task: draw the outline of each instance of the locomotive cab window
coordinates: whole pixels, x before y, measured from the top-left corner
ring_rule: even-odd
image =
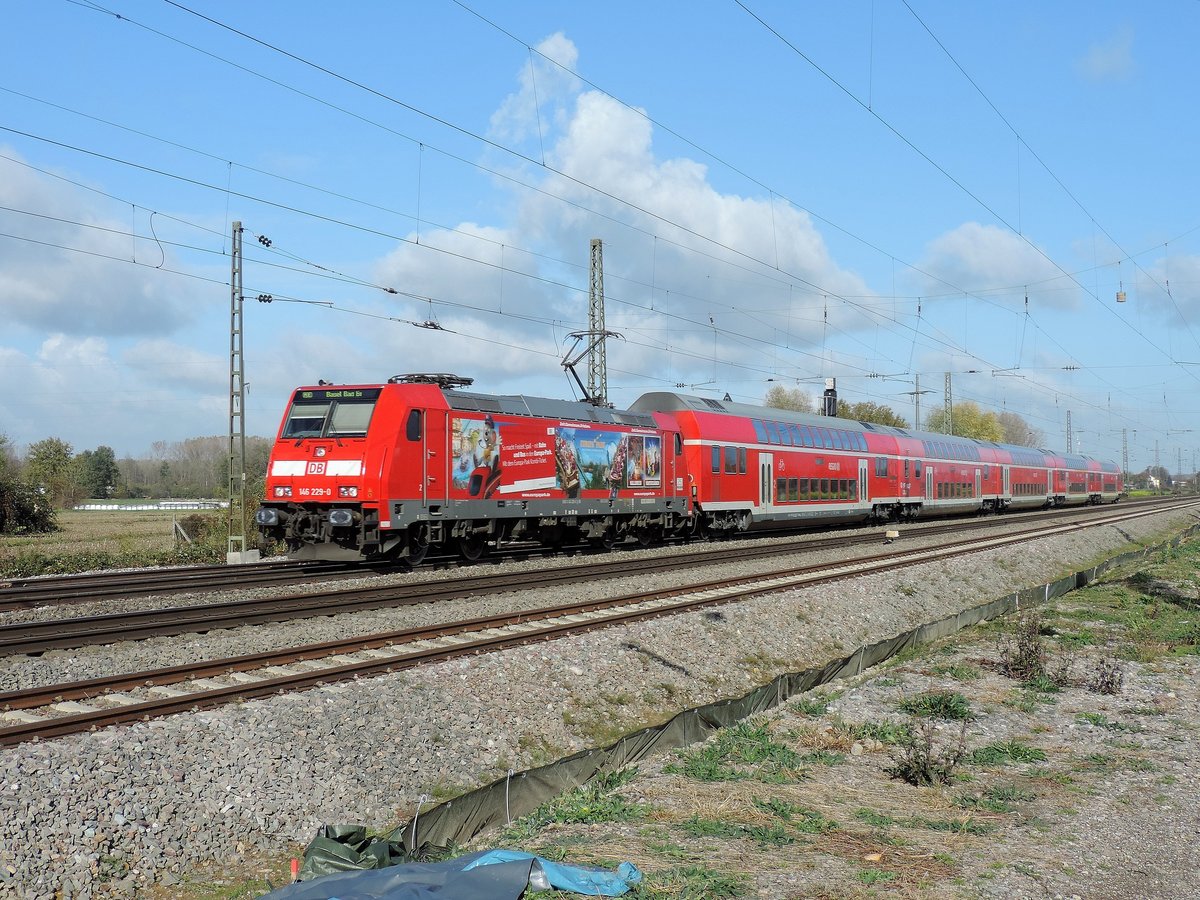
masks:
[[[311,391],[297,396],[288,411],[282,433],[283,439],[298,439],[320,437],[365,437],[374,408],[378,392],[365,392],[373,395],[364,397],[345,398],[342,391]]]
[[[326,402],[322,403],[307,403],[295,402],[289,409],[282,434],[283,438],[319,437],[323,430],[325,418],[328,413],[330,404]]]
[[[422,415],[420,410],[414,409],[410,411],[406,424],[406,438],[410,441],[420,441],[422,434]]]
[[[334,404],[327,433],[331,437],[365,437],[374,408],[374,403],[338,401]]]

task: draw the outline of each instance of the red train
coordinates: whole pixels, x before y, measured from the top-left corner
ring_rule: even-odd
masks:
[[[469,561],[508,542],[533,541],[550,548],[583,540],[606,546],[633,538],[643,544],[702,534],[720,536],[768,525],[872,521],[1117,501],[1124,490],[1118,466],[1085,457],[671,393],[647,393],[625,411],[577,402],[519,396],[494,396],[465,391],[471,381],[447,375],[395,376],[385,384],[305,387],[296,390],[278,432],[256,521],[264,538],[284,542],[296,559],[404,559],[417,565],[431,547],[456,550]]]

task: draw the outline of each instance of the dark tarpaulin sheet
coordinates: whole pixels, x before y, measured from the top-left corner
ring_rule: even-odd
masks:
[[[588,782],[599,773],[619,770],[653,754],[703,741],[716,731],[826,683],[856,675],[906,649],[933,641],[992,618],[1033,607],[1084,585],[1112,567],[1149,555],[1156,547],[1126,552],[1095,568],[1069,575],[1050,583],[1032,587],[919,626],[904,633],[864,647],[849,656],[801,672],[784,674],[746,695],[683,711],[664,724],[629,734],[608,748],[587,750],[548,765],[502,779],[426,811],[381,838],[366,838],[361,826],[325,827],[306,853],[302,878],[351,868],[370,869],[412,858],[422,858],[446,852],[449,847],[463,846],[482,833],[527,814],[554,797]],[[1199,529],[1194,525],[1169,543],[1175,543]]]
[[[422,900],[429,897],[445,900],[517,900],[530,886],[539,891],[557,889],[590,896],[620,897],[641,881],[643,874],[630,862],[621,863],[615,871],[558,863],[518,851],[496,849],[477,852],[446,861],[430,863],[413,862],[373,871],[345,871],[288,886],[265,896],[271,900]],[[357,836],[343,835],[357,841]]]
[[[346,871],[283,887],[263,896],[263,900],[394,900],[518,900],[528,885],[534,859],[516,860],[464,870],[464,866],[489,852],[482,851],[455,859],[434,863],[410,863],[374,871]]]

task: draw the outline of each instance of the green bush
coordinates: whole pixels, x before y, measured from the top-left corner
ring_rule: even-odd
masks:
[[[2,478],[0,482],[0,533],[11,534],[47,533],[58,530],[53,506],[45,496],[32,486],[9,478]]]

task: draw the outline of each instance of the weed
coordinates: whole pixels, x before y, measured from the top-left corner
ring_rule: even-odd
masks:
[[[694,815],[677,826],[693,837],[749,838],[764,846],[784,846],[795,842],[795,838],[781,825],[765,826],[753,826],[702,818]]]
[[[1056,637],[1059,644],[1064,647],[1070,649],[1079,649],[1085,646],[1090,646],[1099,643],[1099,640],[1093,632],[1087,629],[1083,629],[1077,632],[1060,632]]]
[[[960,819],[925,819],[915,818],[906,823],[914,827],[920,827],[934,831],[976,835],[984,835],[994,832],[997,828],[993,824],[968,818]]]
[[[955,805],[964,808],[972,808],[1001,813],[1013,811],[1013,803],[1034,800],[1037,796],[1030,792],[1019,789],[1014,784],[992,786],[980,794],[968,795],[961,795],[955,799]]]
[[[821,716],[826,712],[832,698],[824,695],[818,695],[813,697],[803,698],[791,704],[791,708],[807,716]]]
[[[1046,652],[1042,642],[1040,617],[1036,613],[1027,616],[1018,621],[1013,633],[1002,636],[1000,643],[1000,669],[1008,677],[1023,680],[1039,675],[1044,671]]]
[[[631,821],[642,817],[648,810],[647,806],[629,802],[615,793],[619,788],[635,778],[638,770],[631,768],[598,776],[589,783],[550,800],[529,814],[510,824],[504,833],[508,841],[527,841],[547,825],[555,823],[594,823]]]
[[[957,663],[937,666],[932,669],[932,674],[942,676],[948,676],[959,681],[970,681],[978,679],[981,675],[980,671],[977,667],[964,663]]]
[[[893,880],[897,877],[896,873],[884,870],[874,869],[863,869],[858,872],[857,877],[860,882],[865,885],[871,885],[889,882]]]
[[[800,807],[788,801],[773,797],[765,800],[755,797],[751,800],[755,806],[761,810],[769,813],[785,821],[791,821],[794,816],[799,813]]]
[[[931,691],[901,700],[898,709],[909,714],[944,720],[968,721],[974,718],[966,697],[960,693],[948,691]]]
[[[1143,731],[1142,727],[1136,724],[1128,724],[1109,720],[1104,714],[1084,712],[1077,714],[1077,721],[1112,731],[1135,733]]]
[[[644,884],[640,892],[633,895],[635,899],[658,897],[685,900],[729,900],[743,896],[746,891],[746,878],[743,874],[722,872],[702,866],[683,866],[657,873],[652,876],[653,885]],[[661,889],[661,893],[651,893],[656,888]]]
[[[1039,761],[1044,761],[1047,757],[1045,752],[1016,740],[1011,740],[987,745],[972,752],[966,761],[971,765],[984,766],[1002,765],[1011,762],[1021,763]]]
[[[1097,660],[1086,683],[1088,690],[1097,693],[1108,695],[1120,693],[1123,687],[1123,672],[1119,664],[1114,660],[1107,658]]]
[[[677,844],[667,841],[648,841],[646,847],[648,852],[671,859],[680,860],[688,860],[698,858],[698,855]]]
[[[853,726],[850,730],[853,737],[857,739],[876,740],[886,745],[900,745],[912,740],[913,734],[911,726],[906,724],[888,721],[868,722]]]
[[[807,834],[824,834],[838,829],[838,823],[813,810],[799,809],[800,819],[793,823],[796,829]]]
[[[1157,766],[1147,760],[1138,757],[1124,756],[1111,756],[1101,753],[1092,753],[1080,760],[1076,767],[1079,770],[1103,773],[1110,773],[1118,771],[1145,772],[1157,771]]]
[[[822,750],[817,750],[804,754],[801,758],[803,762],[828,766],[838,765],[846,761],[845,754]]]
[[[882,828],[890,826],[897,822],[894,818],[874,811],[866,808],[860,808],[854,813],[857,819],[875,827]]]
[[[743,722],[719,732],[715,738],[696,750],[678,751],[682,764],[671,763],[663,769],[666,773],[683,774],[694,779],[707,782],[751,779],[779,783],[804,779],[808,775],[802,768],[802,756],[795,751],[773,740],[768,725],[764,722]],[[737,767],[738,763],[757,767],[756,772]]]
[[[893,765],[886,770],[888,774],[915,786],[949,783],[952,779],[954,771],[965,755],[965,721],[962,726],[956,743],[943,747],[936,746],[933,739],[935,731],[931,723],[926,722],[907,742],[900,744],[892,756]]]

